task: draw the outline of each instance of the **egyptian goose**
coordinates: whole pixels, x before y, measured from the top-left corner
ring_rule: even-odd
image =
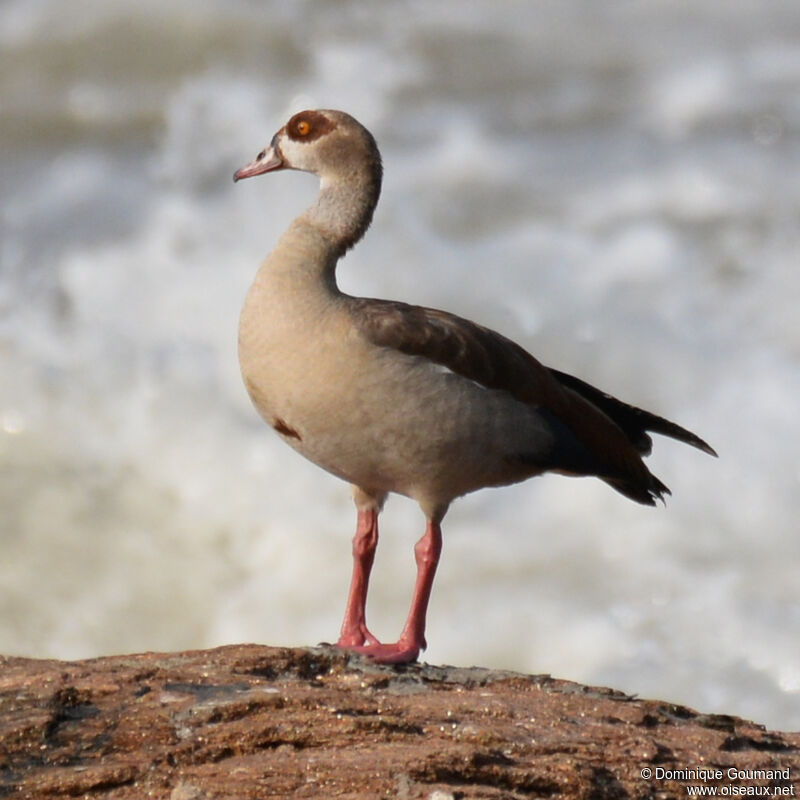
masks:
[[[239,326],[239,358],[245,386],[257,410],[287,444],[322,468],[352,484],[358,523],[353,541],[354,568],[338,645],[384,663],[410,663],[424,650],[426,612],[442,544],[440,524],[454,498],[484,487],[508,485],[551,470],[574,476],[596,476],[633,501],[651,505],[670,491],[641,461],[651,450],[650,432],[662,434],[716,455],[711,447],[694,434],[665,419],[622,402],[573,376],[545,367],[519,345],[488,328],[446,312],[392,301],[349,296],[337,289],[336,262],[366,233],[379,197],[382,177],[381,157],[372,134],[347,113],[331,110],[308,110],[293,115],[252,162],[234,173],[234,181],[282,169],[302,170],[317,175],[321,186],[315,202],[289,226],[257,273],[244,303]],[[378,539],[378,516],[390,491],[415,499],[427,518],[426,531],[415,547],[417,577],[407,621],[397,642],[382,645],[367,629],[365,611],[369,578]]]

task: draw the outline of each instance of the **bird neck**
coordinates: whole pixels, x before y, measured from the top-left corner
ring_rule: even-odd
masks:
[[[381,171],[380,162],[366,161],[344,172],[321,176],[320,188],[316,201],[301,217],[331,239],[333,248],[338,258],[360,240],[370,225],[380,192],[381,182]]]
[[[263,264],[257,276],[255,289],[270,294],[275,291],[288,295],[299,292],[299,297],[321,292],[325,295],[339,294],[335,276],[336,265],[340,257],[362,237],[369,226],[379,197],[381,180],[380,160],[371,165],[363,164],[340,175],[322,177],[319,192],[315,202],[289,226]]]

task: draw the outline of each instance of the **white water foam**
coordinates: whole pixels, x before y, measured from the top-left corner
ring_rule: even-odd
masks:
[[[0,471],[0,652],[75,658],[113,652],[207,646],[235,640],[304,645],[336,636],[349,574],[349,538],[355,521],[347,487],[296,457],[257,419],[240,384],[235,351],[237,311],[258,261],[316,191],[313,178],[290,172],[232,186],[230,174],[262,148],[290,112],[306,105],[344,107],[373,129],[382,147],[387,179],[372,231],[340,266],[344,290],[444,307],[500,329],[549,363],[695,429],[721,453],[718,462],[674,442],[657,440],[650,466],[674,491],[665,509],[639,508],[595,482],[552,477],[459,500],[445,520],[445,551],[432,602],[426,660],[540,671],[748,717],[775,727],[800,728],[800,681],[798,564],[800,340],[798,267],[800,30],[792,1],[695,7],[673,2],[600,12],[594,4],[421,4],[393,10],[356,4],[145,3],[107,2],[67,21],[53,0],[9,0],[0,10],[0,138],[7,156],[0,168]],[[370,601],[371,626],[388,639],[400,629],[413,582],[412,544],[423,528],[418,509],[399,497],[387,505]]]

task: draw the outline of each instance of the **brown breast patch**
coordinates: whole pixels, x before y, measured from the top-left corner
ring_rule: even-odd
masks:
[[[287,424],[283,419],[276,417],[273,421],[272,426],[276,432],[284,436],[295,438],[299,441],[302,440],[298,432]]]

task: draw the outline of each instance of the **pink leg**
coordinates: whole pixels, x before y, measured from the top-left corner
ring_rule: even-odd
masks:
[[[419,654],[426,646],[425,633],[426,613],[436,570],[441,552],[442,545],[441,530],[438,523],[428,522],[425,534],[415,545],[415,555],[418,571],[409,615],[399,639],[395,644],[381,644],[377,642],[371,642],[366,645],[350,648],[380,663],[407,663],[416,660]]]
[[[345,614],[337,646],[345,648],[357,647],[366,644],[375,646],[379,642],[367,629],[365,619],[365,610],[368,588],[368,583],[378,539],[378,511],[374,509],[358,510],[357,529],[353,539],[353,552],[354,566]]]

